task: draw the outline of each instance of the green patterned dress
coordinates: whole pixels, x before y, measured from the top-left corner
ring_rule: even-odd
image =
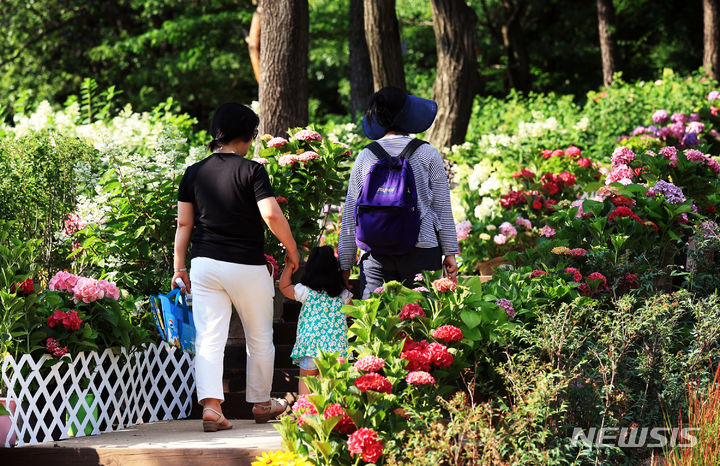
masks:
[[[294,363],[296,364],[304,357],[316,358],[320,351],[334,353],[339,353],[342,357],[347,357],[348,344],[346,314],[341,311],[342,306],[350,302],[353,295],[347,290],[343,290],[339,297],[330,297],[323,291],[316,291],[298,283],[294,288],[295,299],[303,304],[299,316],[296,341],[291,354]]]

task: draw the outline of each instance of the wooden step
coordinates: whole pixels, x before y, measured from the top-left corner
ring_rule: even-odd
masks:
[[[298,377],[299,373],[299,368],[276,368],[273,375],[272,392],[292,392],[297,390]],[[246,389],[246,368],[239,369],[228,369],[224,371],[223,382],[223,387],[225,392],[238,392]]]

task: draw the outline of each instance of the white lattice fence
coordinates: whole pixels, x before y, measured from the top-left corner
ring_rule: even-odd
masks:
[[[12,427],[7,437],[0,439],[0,444],[8,447],[13,432],[17,434],[17,446],[68,438],[69,426],[76,425],[77,436],[84,436],[86,427],[91,426],[93,435],[120,429],[140,423],[189,417],[195,385],[192,355],[163,343],[158,346],[150,345],[139,351],[129,354],[124,349],[120,355],[114,355],[112,351],[81,353],[74,358],[66,357],[48,368],[49,356],[36,360],[25,354],[17,361],[9,355],[2,361],[2,380],[8,390],[7,399],[16,403],[15,413],[11,415]],[[78,418],[81,409],[87,414],[81,423]],[[92,415],[97,411],[97,419]],[[77,401],[71,403],[73,396]]]

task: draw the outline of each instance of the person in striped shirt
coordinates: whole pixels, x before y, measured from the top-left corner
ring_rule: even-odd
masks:
[[[365,299],[385,282],[395,280],[411,286],[417,274],[425,270],[435,271],[443,268],[446,276],[457,280],[457,265],[455,257],[459,252],[454,219],[452,213],[448,181],[442,157],[436,148],[429,144],[422,144],[409,159],[414,176],[421,220],[420,230],[414,250],[400,255],[374,253],[361,250],[359,262],[361,273],[360,281],[363,288],[359,294]],[[395,87],[385,87],[372,95],[363,123],[364,132],[371,139],[377,140],[390,156],[397,157],[411,139],[410,134],[427,130],[433,122],[437,112],[437,104],[433,101],[409,95],[405,90]],[[346,286],[350,288],[348,280],[357,256],[355,213],[356,202],[368,173],[378,158],[366,147],[358,155],[351,172],[341,223],[339,243],[339,260]]]

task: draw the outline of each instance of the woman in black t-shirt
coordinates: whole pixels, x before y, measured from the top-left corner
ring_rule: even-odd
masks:
[[[262,165],[245,157],[257,132],[259,120],[256,114],[244,105],[229,103],[221,106],[214,115],[211,129],[213,154],[188,168],[181,181],[178,193],[178,220],[175,241],[173,288],[180,277],[193,294],[193,308],[196,336],[195,368],[198,401],[203,405],[203,426],[205,431],[225,430],[233,427],[222,414],[220,405],[224,399],[222,381],[224,350],[227,338],[232,306],[236,308],[241,319],[247,343],[247,365],[246,400],[254,404],[253,411],[256,422],[266,422],[285,411],[287,402],[270,398],[274,362],[274,351],[272,321],[274,286],[266,265],[263,250],[265,224],[287,249],[286,263],[295,271],[299,264],[299,254],[288,224],[275,198],[267,173]],[[188,244],[192,243],[190,276],[185,266]]]

